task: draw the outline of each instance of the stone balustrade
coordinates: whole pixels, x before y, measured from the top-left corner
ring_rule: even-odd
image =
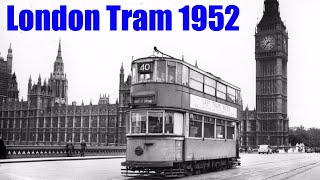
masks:
[[[13,158],[32,158],[51,157],[63,157],[67,156],[66,151],[66,146],[7,146],[8,156],[6,157],[10,159]],[[117,155],[125,155],[126,151],[126,146],[88,146],[86,151],[85,154],[87,156],[98,156]],[[80,146],[75,146],[73,154],[73,156],[80,156]]]

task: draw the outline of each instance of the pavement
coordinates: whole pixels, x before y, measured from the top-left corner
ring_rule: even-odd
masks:
[[[56,157],[38,158],[24,158],[6,159],[0,159],[0,164],[5,163],[17,163],[34,162],[53,161],[65,161],[82,160],[87,160],[104,159],[110,159],[121,158],[125,158],[125,155],[116,155],[114,156],[94,156],[76,157]]]

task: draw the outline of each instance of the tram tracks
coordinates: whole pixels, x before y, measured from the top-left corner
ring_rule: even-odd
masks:
[[[281,162],[285,162],[290,161],[288,162],[301,159],[303,160],[307,159],[304,157],[302,158],[293,158],[285,160],[275,161],[266,162],[262,163],[255,164],[245,165],[241,165],[241,167],[255,166],[268,164],[272,164],[277,163],[281,161]],[[310,156],[306,158],[311,158],[311,156]]]
[[[320,159],[313,160],[309,161],[312,156],[297,158],[293,158],[282,160],[277,161],[246,165],[247,166],[242,166],[238,168],[225,171],[230,173],[222,172],[218,174],[214,174],[214,179],[225,179],[223,180],[232,179],[286,179],[307,171],[315,167],[320,166]],[[211,178],[204,178],[207,179],[213,179]]]
[[[293,169],[291,169],[287,171],[279,173],[263,179],[263,180],[270,179],[288,179],[302,173],[312,169],[318,166],[320,166],[320,161],[312,163]],[[282,177],[280,176],[286,176],[284,177],[280,178]]]

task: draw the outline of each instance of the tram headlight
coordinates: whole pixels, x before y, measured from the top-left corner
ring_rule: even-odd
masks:
[[[136,149],[135,147],[135,153],[137,156],[141,156],[142,155],[144,151],[143,150],[139,145]]]

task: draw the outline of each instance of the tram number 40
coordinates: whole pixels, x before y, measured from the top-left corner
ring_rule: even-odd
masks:
[[[141,73],[151,73],[152,71],[152,62],[149,62],[145,63],[139,63],[138,66],[138,72]]]

